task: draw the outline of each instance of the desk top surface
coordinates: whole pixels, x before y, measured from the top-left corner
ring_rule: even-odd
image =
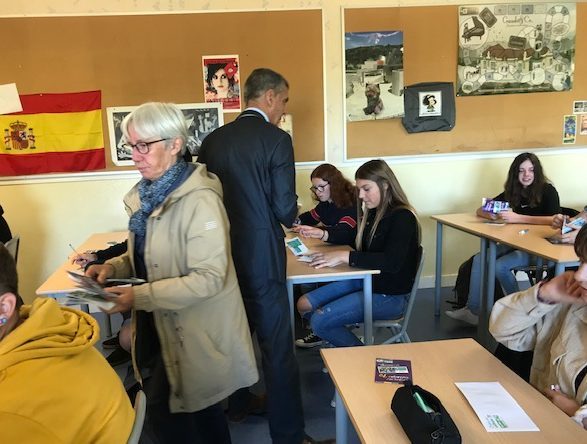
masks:
[[[352,276],[356,275],[358,279],[368,274],[380,274],[380,270],[361,269],[344,264],[329,268],[329,267],[319,269],[315,269],[305,262],[298,261],[296,256],[290,250],[286,248],[287,258],[287,278],[290,279],[313,277],[311,278],[331,277],[334,279],[341,276]],[[350,246],[327,244],[317,239],[305,238],[298,236],[311,251],[320,252],[326,252],[330,250],[351,250]],[[298,235],[292,232],[286,234],[286,238],[292,238]]]
[[[78,266],[74,264],[68,259],[36,290],[36,295],[49,295],[54,296],[67,293],[76,289],[75,284],[67,274],[67,270],[79,273],[83,272]],[[124,241],[128,235],[127,231],[116,232],[98,233],[91,235],[83,244],[75,248],[77,252],[82,253],[88,250],[100,250],[105,249],[114,244]]]
[[[459,428],[463,443],[566,443],[587,443],[587,433],[539,392],[508,369],[486,350],[472,339],[451,340],[389,345],[322,349],[321,354],[346,407],[352,422],[362,442],[370,444],[387,443],[405,443],[409,442],[390,407],[392,397],[399,385],[395,384],[374,382],[375,358],[406,359],[411,361],[414,383],[434,393],[441,401]],[[541,432],[514,432],[492,433],[487,432],[454,382],[484,382],[499,381],[521,406],[539,428]]]
[[[441,223],[468,233],[508,245],[512,247],[544,258],[553,261],[563,263],[574,263],[579,261],[572,245],[558,244],[552,244],[546,238],[555,234],[557,230],[545,225],[517,224],[491,224],[485,219],[479,217],[472,213],[459,213],[455,214],[435,215],[430,217]]]
[[[332,268],[316,269],[303,262],[298,261],[291,251],[287,250],[287,279],[306,278],[335,277],[355,275],[359,278],[367,274],[379,274],[380,270],[368,270],[351,267],[347,265],[340,265]],[[66,260],[36,291],[37,295],[55,295],[67,293],[75,289],[74,282],[67,276],[67,271],[81,272],[80,268]],[[97,233],[90,236],[83,244],[75,249],[80,253],[88,250],[99,250],[107,248],[113,244],[124,241],[128,235],[127,231],[119,232]],[[303,239],[304,243],[313,251],[327,251],[331,249],[351,249],[347,246],[338,246],[327,244],[315,239]],[[287,237],[296,237],[293,232]]]

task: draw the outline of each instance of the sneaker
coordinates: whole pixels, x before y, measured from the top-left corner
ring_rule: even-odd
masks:
[[[451,318],[465,322],[472,325],[477,326],[479,321],[479,317],[473,313],[469,308],[465,306],[465,307],[458,309],[450,311],[446,311],[445,314]]]
[[[313,333],[309,333],[308,335],[301,339],[297,339],[295,342],[297,347],[304,348],[311,348],[322,345],[326,342]]]
[[[102,344],[103,349],[115,349],[119,347],[119,340],[118,335],[115,335],[103,341]]]
[[[131,360],[131,354],[122,348],[118,347],[109,355],[108,355],[106,359],[111,366],[114,367],[127,363]]]

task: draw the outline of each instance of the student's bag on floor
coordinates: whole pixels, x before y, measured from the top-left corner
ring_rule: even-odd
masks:
[[[407,384],[397,390],[391,402],[391,408],[411,443],[416,444],[460,444],[462,440],[458,428],[438,398],[431,393],[416,385]]]
[[[470,286],[470,280],[474,256],[472,256],[459,266],[458,272],[453,291],[454,290],[456,302],[454,302],[455,308],[460,308],[466,306],[467,304]],[[496,277],[495,282],[494,300],[497,300],[504,296],[499,280]]]

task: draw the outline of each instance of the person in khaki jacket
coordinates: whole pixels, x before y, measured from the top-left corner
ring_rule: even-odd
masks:
[[[490,332],[498,342],[515,351],[534,351],[529,383],[545,394],[555,405],[587,429],[587,333],[587,224],[578,233],[575,242],[575,251],[582,262],[576,272],[567,272],[547,281],[543,281],[527,290],[512,294],[497,301],[492,311],[490,321]]]
[[[123,199],[130,217],[128,252],[103,264],[90,266],[85,273],[103,283],[106,278],[135,276],[145,279],[146,283],[129,287],[113,287],[114,313],[133,309],[133,362],[138,380],[142,382],[147,398],[147,414],[146,425],[162,443],[230,443],[230,435],[224,413],[219,402],[238,389],[252,385],[258,378],[246,316],[231,255],[228,220],[222,200],[222,189],[218,177],[207,172],[206,165],[187,163],[182,158],[187,138],[187,129],[182,112],[173,104],[147,103],[130,113],[122,123],[122,131],[142,179]]]

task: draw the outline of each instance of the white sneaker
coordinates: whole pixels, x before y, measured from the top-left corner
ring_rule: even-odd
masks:
[[[451,318],[465,322],[472,325],[477,326],[479,322],[479,317],[473,313],[469,308],[465,306],[465,307],[458,309],[450,311],[446,311],[445,314]]]

